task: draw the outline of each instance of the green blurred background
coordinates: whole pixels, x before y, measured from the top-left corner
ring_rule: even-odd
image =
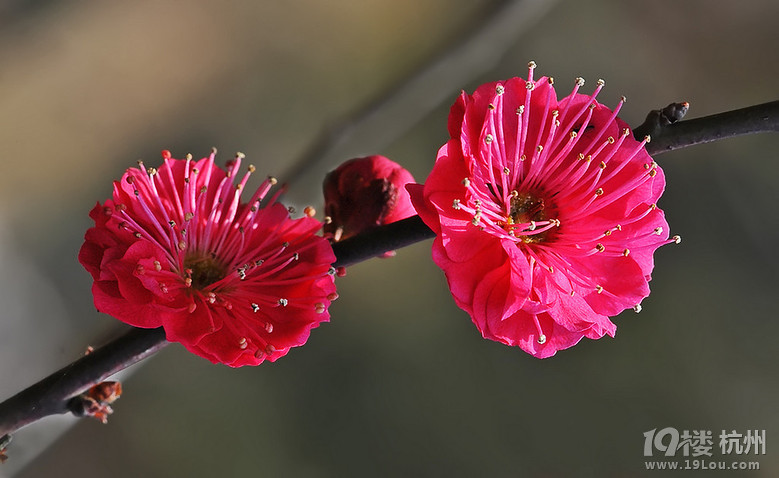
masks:
[[[331,308],[332,320],[314,331],[308,343],[276,363],[236,370],[210,364],[173,344],[123,380],[125,391],[107,425],[82,419],[48,447],[47,443],[73,423],[65,418],[45,420],[17,435],[0,476],[156,477],[273,476],[656,476],[644,469],[643,432],[659,428],[722,430],[767,430],[766,455],[732,458],[760,462],[761,470],[743,476],[779,476],[777,349],[779,297],[778,136],[758,134],[658,156],[669,183],[660,204],[683,244],[659,249],[651,294],[639,316],[629,311],[616,318],[617,338],[583,342],[551,359],[537,360],[516,349],[483,340],[466,314],[453,305],[443,275],[429,259],[430,241],[401,250],[395,258],[362,262],[337,281],[341,298]],[[93,311],[89,276],[75,260],[93,204],[110,196],[110,182],[141,157],[154,166],[162,149],[203,156],[215,145],[223,162],[241,150],[260,172],[282,174],[298,161],[324,129],[334,126],[456,44],[503,2],[484,0],[252,1],[151,1],[117,2],[37,0],[0,2],[0,299],[0,399],[10,395],[125,330],[121,323]],[[447,99],[400,136],[347,138],[342,157],[309,165],[290,185],[288,203],[321,206],[319,183],[325,173],[347,157],[379,153],[397,160],[424,182],[446,133],[446,116],[459,88],[471,90],[480,83],[525,74],[528,59],[538,62],[538,75],[554,76],[560,96],[567,93],[577,75],[587,78],[587,93],[599,77],[608,83],[599,100],[612,107],[623,93],[629,98],[621,116],[635,127],[649,110],[686,99],[695,117],[777,99],[779,1],[536,1],[510,44],[494,45],[502,54],[498,68],[463,75],[463,83],[445,92]]]

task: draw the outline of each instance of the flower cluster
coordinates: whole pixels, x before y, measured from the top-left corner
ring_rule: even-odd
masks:
[[[433,260],[444,271],[456,304],[467,312],[484,337],[519,347],[537,357],[549,357],[587,337],[593,339],[614,334],[616,327],[609,318],[628,308],[639,310],[641,301],[649,294],[648,282],[654,266],[653,253],[660,246],[680,238],[668,239],[668,224],[656,203],[666,186],[663,172],[647,153],[643,143],[634,140],[627,125],[616,116],[625,99],[612,111],[595,100],[604,83],[600,80],[592,95],[578,93],[584,81],[577,78],[572,93],[558,101],[551,78],[533,78],[535,64],[530,63],[527,80],[518,78],[482,85],[471,96],[463,92],[451,109],[448,126],[451,139],[440,149],[433,169],[424,186],[409,185],[415,207],[426,224],[438,234],[433,244]]]
[[[185,159],[172,159],[169,152],[163,151],[164,164],[158,169],[141,167],[128,170],[120,181],[114,181],[113,198],[95,206],[90,215],[96,225],[87,231],[78,259],[94,278],[93,293],[97,309],[133,326],[144,328],[163,327],[169,341],[179,342],[192,352],[213,362],[233,366],[256,365],[266,360],[274,361],[306,341],[312,328],[329,319],[328,306],[337,297],[331,264],[336,260],[328,241],[316,235],[322,224],[309,216],[291,220],[288,210],[273,197],[265,200],[276,180],[270,177],[263,182],[247,203],[240,202],[242,193],[253,170],[253,166],[235,183],[243,156],[238,154],[225,170],[213,164],[215,153],[196,162],[190,155]]]

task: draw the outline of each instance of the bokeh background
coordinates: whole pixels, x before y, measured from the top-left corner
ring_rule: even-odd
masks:
[[[430,241],[401,250],[395,258],[358,264],[337,281],[341,298],[331,308],[332,320],[313,332],[308,344],[276,363],[235,370],[211,364],[172,344],[124,379],[125,392],[107,426],[93,420],[46,419],[18,434],[0,476],[158,477],[269,476],[656,476],[644,470],[643,433],[653,428],[767,430],[767,455],[734,458],[760,462],[761,469],[740,476],[779,476],[777,349],[779,297],[779,217],[779,135],[755,135],[682,150],[657,157],[669,181],[660,204],[683,244],[661,248],[644,312],[619,315],[617,338],[583,342],[551,359],[537,360],[518,350],[485,340],[451,300],[443,275],[429,259]],[[0,399],[10,395],[126,330],[120,323],[93,310],[89,277],[76,260],[92,205],[110,195],[110,182],[141,158],[155,165],[162,149],[203,156],[215,145],[224,161],[240,150],[262,171],[282,175],[293,168],[326,129],[333,128],[458,44],[505,2],[490,0],[297,0],[289,2],[140,0],[132,2],[0,1],[0,375]],[[321,206],[319,183],[324,173],[351,156],[381,153],[397,160],[423,182],[446,135],[447,109],[461,89],[473,90],[479,83],[525,74],[528,59],[538,62],[538,74],[555,76],[557,90],[565,94],[576,76],[608,82],[599,99],[612,107],[623,93],[629,98],[621,116],[635,127],[650,109],[686,99],[695,117],[777,99],[779,3],[773,0],[743,2],[608,0],[531,1],[510,42],[479,47],[500,53],[497,66],[483,72],[463,63],[460,84],[445,87],[444,103],[391,122],[408,124],[407,132],[345,137],[336,157],[308,164],[290,183],[288,202]]]

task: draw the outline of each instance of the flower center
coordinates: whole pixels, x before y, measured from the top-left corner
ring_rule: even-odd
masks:
[[[210,255],[205,256],[199,255],[189,255],[185,258],[184,263],[185,268],[191,280],[191,286],[197,290],[201,290],[210,285],[223,279],[226,275],[226,268]]]
[[[535,196],[529,193],[512,193],[510,200],[510,210],[507,219],[507,227],[509,231],[513,231],[525,243],[537,243],[542,242],[547,239],[549,228],[541,226],[549,222],[549,208],[546,208],[544,199]],[[538,229],[538,232],[532,232]]]

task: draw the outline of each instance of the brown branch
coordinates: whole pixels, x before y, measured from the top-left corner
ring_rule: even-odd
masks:
[[[635,139],[642,139],[648,134],[652,140],[645,147],[650,154],[655,155],[695,145],[748,134],[771,132],[779,132],[779,100],[749,107],[685,121],[676,122],[686,111],[687,103],[673,103],[662,110],[651,111],[645,122],[634,130]]]
[[[453,97],[462,87],[496,66],[524,32],[546,13],[557,2],[550,0],[504,0],[490,9],[487,15],[475,21],[470,31],[455,44],[446,46],[444,51],[411,75],[382,93],[377,99],[321,133],[317,139],[309,146],[303,156],[279,176],[284,182],[293,183],[308,174],[325,174],[313,165],[329,168],[352,156],[365,154],[364,148],[374,152],[408,131],[428,114]]]
[[[28,424],[47,416],[69,412],[68,402],[71,398],[112,375],[153,354],[168,344],[163,329],[138,329],[134,328],[117,339],[97,349],[1,403],[0,404],[0,436],[8,434]]]
[[[152,329],[133,328],[125,334],[45,378],[0,404],[0,441],[11,433],[28,424],[50,415],[72,412],[71,399],[97,383],[153,354],[169,344],[162,328]],[[338,267],[351,265],[431,237],[434,233],[418,218],[418,215],[386,226],[378,227],[333,245],[337,258],[334,266]]]
[[[0,404],[0,444],[7,444],[11,433],[26,425],[49,415],[67,413],[69,400],[115,373],[155,353],[168,344],[161,329],[134,329],[19,393]],[[687,121],[675,122],[683,115],[684,103],[677,103],[649,115],[647,121],[636,129],[637,133],[652,134],[652,140],[647,146],[648,152],[656,154],[680,148],[740,135],[760,132],[779,131],[779,101]],[[337,260],[335,266],[348,266],[434,236],[417,215],[385,226],[378,227],[333,245]]]

